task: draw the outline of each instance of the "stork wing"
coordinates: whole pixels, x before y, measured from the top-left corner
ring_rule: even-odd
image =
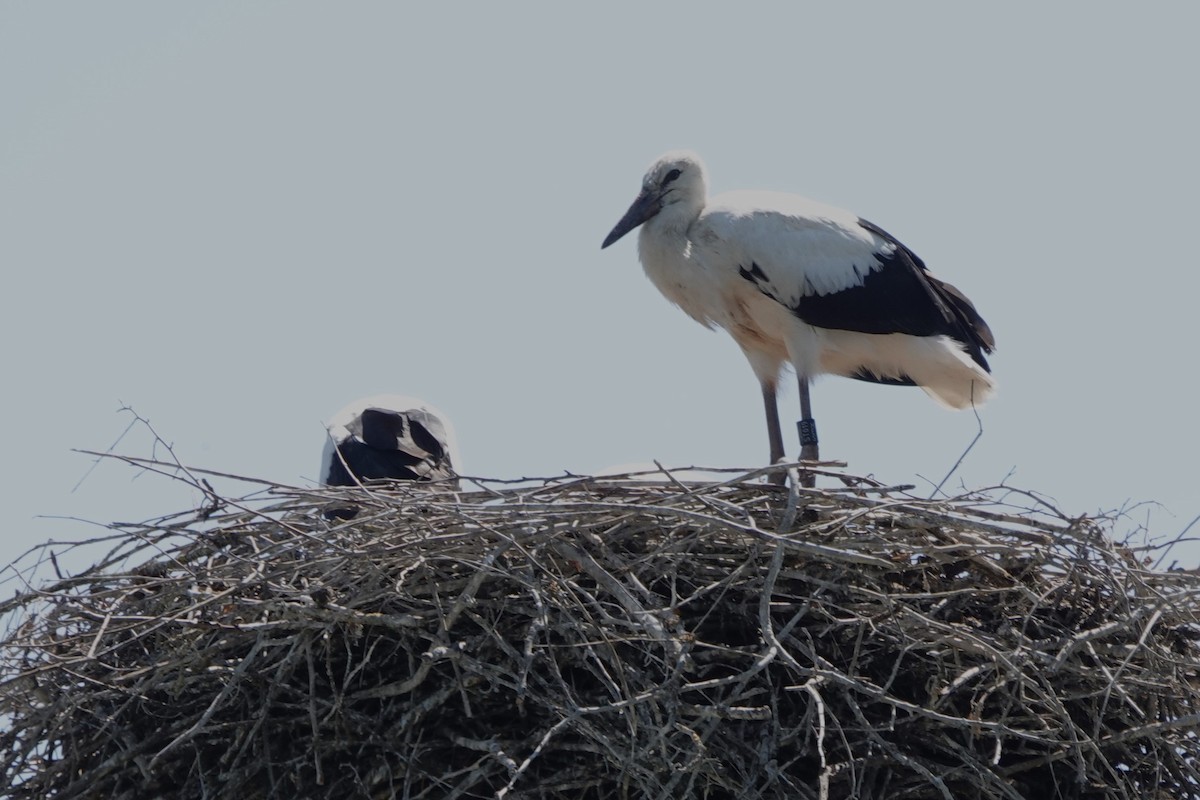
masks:
[[[697,223],[696,237],[712,252],[768,296],[789,308],[797,317],[813,326],[875,334],[902,333],[917,336],[947,335],[960,342],[981,366],[988,368],[983,355],[995,346],[991,331],[967,298],[960,291],[930,275],[919,257],[883,229],[842,210],[814,203],[793,195],[757,192],[737,192],[716,197]]]

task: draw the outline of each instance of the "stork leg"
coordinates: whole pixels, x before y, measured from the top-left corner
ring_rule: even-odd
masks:
[[[776,390],[773,383],[763,382],[762,387],[762,393],[767,424],[770,450],[770,464],[774,464],[785,458],[785,454],[777,405]],[[781,485],[786,481],[786,475],[783,471],[770,476],[770,482]]]
[[[801,375],[798,379],[802,420],[798,424],[801,442],[800,460],[819,461],[819,449],[815,421],[812,416],[810,393],[810,380]],[[807,488],[813,488],[815,484],[815,477],[812,473],[804,472],[801,476],[801,485]]]

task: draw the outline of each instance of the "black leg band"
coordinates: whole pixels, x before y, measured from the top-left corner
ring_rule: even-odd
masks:
[[[818,444],[818,440],[817,431],[814,418],[806,418],[797,422],[801,446]]]

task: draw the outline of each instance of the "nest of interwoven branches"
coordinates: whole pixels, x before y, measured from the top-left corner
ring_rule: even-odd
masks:
[[[73,577],[30,583],[7,604],[0,760],[9,797],[466,798],[1147,798],[1200,796],[1200,579],[1191,573],[1155,571],[1137,551],[1113,541],[1110,520],[1065,517],[1034,496],[1002,487],[937,502],[846,475],[836,489],[764,485],[761,471],[723,481],[570,477],[517,483],[466,480],[463,488],[409,484],[317,490],[274,486],[250,499],[211,498],[193,515],[115,530],[102,563]]]

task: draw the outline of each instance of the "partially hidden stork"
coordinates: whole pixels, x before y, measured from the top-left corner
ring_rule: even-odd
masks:
[[[760,382],[767,421],[771,464],[785,457],[775,394],[782,365],[790,361],[798,378],[802,419],[798,422],[802,460],[820,459],[809,391],[811,379],[826,372],[881,384],[918,386],[946,407],[961,409],[982,404],[996,389],[985,355],[994,349],[994,336],[971,302],[956,288],[932,276],[921,259],[887,231],[851,213],[787,193],[737,190],[708,198],[705,166],[695,153],[674,150],[657,159],[643,176],[641,192],[601,245],[606,248],[640,225],[638,251],[645,273],[663,294],[703,326],[724,328],[740,346]],[[803,484],[813,486],[810,473]]]
[[[453,480],[461,466],[455,435],[447,417],[433,407],[416,398],[398,395],[378,395],[357,400],[339,411],[327,424],[327,434],[319,477],[324,486],[353,486],[363,481],[378,479],[417,481]]]

